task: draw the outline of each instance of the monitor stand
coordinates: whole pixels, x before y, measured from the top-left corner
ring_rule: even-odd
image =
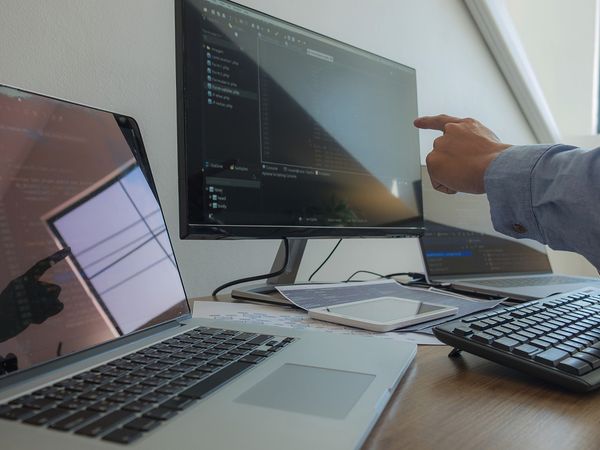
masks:
[[[259,284],[251,285],[238,289],[234,289],[231,293],[232,297],[238,299],[259,301],[272,303],[289,304],[289,301],[277,295],[276,285],[289,285],[295,283],[300,265],[308,240],[305,238],[288,238],[289,250],[289,255],[288,262],[283,273],[279,276],[267,279],[265,283]],[[285,260],[285,247],[282,241],[279,247],[278,251],[271,269],[271,273],[280,270]]]

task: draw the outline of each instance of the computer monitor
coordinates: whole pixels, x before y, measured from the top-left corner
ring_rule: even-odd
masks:
[[[176,7],[178,102],[178,140],[180,176],[180,234],[182,238],[217,238],[404,237],[422,235],[423,221],[421,202],[419,136],[412,123],[417,116],[416,74],[414,69],[226,0],[177,0]]]

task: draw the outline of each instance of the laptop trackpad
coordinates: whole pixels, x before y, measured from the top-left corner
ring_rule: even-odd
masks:
[[[240,396],[235,401],[241,403],[287,411],[338,419],[345,418],[375,377],[375,375],[293,364],[285,364],[262,380]]]

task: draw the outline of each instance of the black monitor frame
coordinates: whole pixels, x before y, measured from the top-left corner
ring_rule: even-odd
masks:
[[[407,220],[399,226],[381,227],[345,227],[323,226],[282,226],[272,225],[264,226],[193,224],[189,223],[189,212],[188,205],[190,177],[188,171],[186,132],[186,83],[184,66],[185,62],[184,19],[184,0],[175,0],[176,62],[177,133],[178,150],[179,226],[181,239],[267,239],[290,238],[363,238],[367,237],[380,238],[418,237],[423,235],[425,230],[420,186],[416,186],[419,206],[419,216]],[[407,66],[332,38],[234,2],[222,0],[235,6],[294,27],[298,29],[377,57],[390,63],[414,70]]]

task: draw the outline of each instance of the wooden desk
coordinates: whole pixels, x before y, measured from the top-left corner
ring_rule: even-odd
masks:
[[[447,358],[450,347],[420,347],[416,358],[365,444],[365,449],[464,449],[486,450],[491,449],[563,450],[568,449],[600,449],[600,393],[574,394],[534,378],[466,353],[458,358]]]
[[[420,346],[416,357],[365,444],[364,449],[443,450],[503,450],[520,449],[567,450],[600,449],[600,393],[575,394],[535,378],[466,353],[457,358],[447,358],[450,348],[445,346]],[[218,300],[232,301],[231,297],[223,295]]]

